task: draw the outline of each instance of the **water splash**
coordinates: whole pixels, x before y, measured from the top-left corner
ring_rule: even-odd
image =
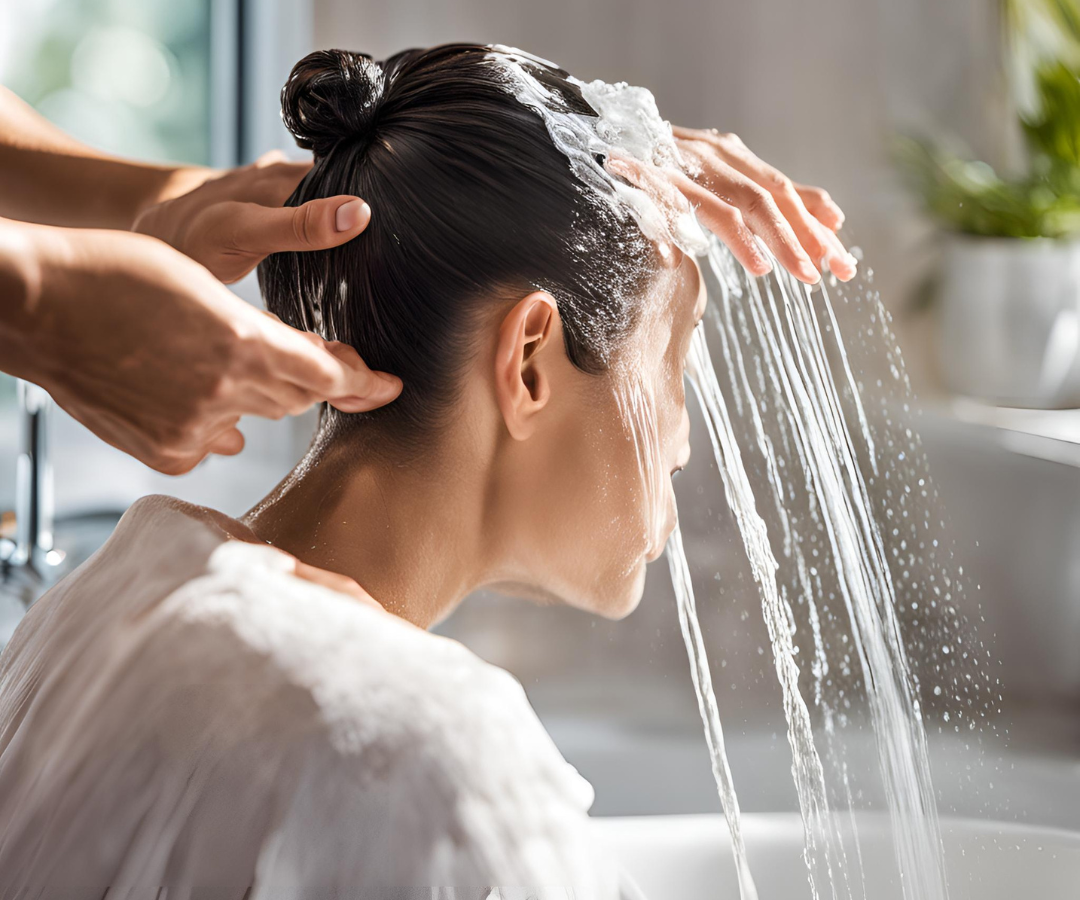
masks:
[[[948,896],[940,834],[920,705],[900,632],[896,596],[882,538],[859,463],[859,448],[847,419],[854,419],[862,454],[876,473],[877,453],[825,284],[813,292],[778,268],[771,279],[754,280],[741,272],[723,246],[714,241],[708,253],[717,307],[710,320],[722,337],[732,389],[739,392],[756,448],[765,465],[782,534],[783,554],[794,562],[795,578],[814,631],[814,703],[824,709],[826,733],[833,734],[832,710],[821,686],[830,663],[820,636],[816,571],[831,561],[833,579],[847,615],[853,655],[860,672],[877,743],[880,773],[892,824],[897,864],[906,900],[944,900]],[[777,563],[709,353],[704,328],[698,326],[686,372],[700,400],[729,503],[738,525],[760,593],[784,700],[795,777],[806,833],[806,859],[815,898],[824,889],[850,894],[857,859],[848,859],[837,814],[830,811],[824,768],[815,743],[809,710],[801,695],[791,606],[777,582]],[[830,551],[810,570],[803,555],[803,540],[786,510],[785,483],[801,485]],[[853,414],[846,417],[829,352],[838,363]],[[739,346],[751,345],[758,350],[753,372]],[[784,476],[770,428],[784,445]],[[768,424],[758,413],[763,407],[772,411]],[[826,346],[821,320],[831,335],[831,347]]]
[[[649,178],[647,170],[671,168],[687,170],[690,163],[682,158],[668,121],[661,118],[651,91],[623,82],[612,84],[598,80],[588,83],[578,80],[550,62],[515,48],[494,44],[489,62],[498,69],[508,88],[521,103],[541,116],[554,145],[566,156],[573,172],[597,202],[607,204],[617,216],[632,216],[645,236],[662,248],[671,243],[690,255],[699,256],[708,250],[708,237],[685,197],[661,178]],[[606,164],[615,159],[645,164],[640,173],[650,182],[647,190],[614,175]],[[594,116],[576,111],[575,100],[554,89],[545,75],[555,71],[562,83],[573,86]]]
[[[799,797],[805,835],[804,858],[807,864],[813,897],[819,897],[819,886],[832,886],[835,897],[834,872],[843,871],[836,848],[843,846],[829,812],[824,772],[815,744],[810,714],[799,690],[799,673],[793,644],[792,611],[776,586],[777,563],[773,553],[764,521],[758,513],[754,495],[709,354],[703,327],[699,325],[695,331],[687,364],[687,374],[701,405],[728,501],[737,521],[755,580],[760,590],[765,621],[773,648],[775,669],[784,695],[784,707],[793,759],[792,773]]]

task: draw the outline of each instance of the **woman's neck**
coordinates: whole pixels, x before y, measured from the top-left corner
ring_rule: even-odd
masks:
[[[490,562],[485,539],[484,490],[459,469],[425,460],[423,467],[367,465],[357,466],[347,447],[319,457],[313,451],[269,497],[243,518],[258,537],[309,564],[352,577],[387,610],[425,629],[447,616],[465,595],[486,580]]]

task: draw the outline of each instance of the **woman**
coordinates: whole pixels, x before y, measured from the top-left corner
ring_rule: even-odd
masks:
[[[504,885],[611,898],[619,881],[591,846],[587,815],[592,789],[562,760],[512,677],[427,629],[477,587],[490,586],[616,618],[629,614],[640,598],[646,562],[659,556],[676,518],[669,477],[689,456],[682,364],[705,298],[696,262],[671,244],[646,239],[635,220],[589,195],[554,144],[543,119],[508,90],[492,48],[459,45],[399,54],[382,65],[343,51],[313,54],[295,68],[283,93],[284,120],[317,162],[288,203],[344,193],[367,197],[376,211],[363,241],[323,251],[277,254],[259,267],[267,307],[287,322],[346,344],[405,384],[395,404],[360,414],[326,408],[308,456],[243,522],[159,496],[135,503],[101,552],[32,608],[0,661],[0,897],[142,897],[164,885],[172,897],[410,896],[418,888]],[[527,67],[572,113],[593,114],[566,74],[536,62]]]

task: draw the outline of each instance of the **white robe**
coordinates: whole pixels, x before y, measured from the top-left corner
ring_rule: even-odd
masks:
[[[373,607],[291,575],[284,556],[267,547],[227,539],[173,499],[154,496],[135,503],[101,551],[31,607],[0,659],[0,898],[88,900],[166,897],[249,900],[486,897],[489,885],[505,886],[500,895],[610,899],[631,888],[594,845],[587,813],[592,787],[561,757],[512,675],[481,660],[458,642],[428,633]]]

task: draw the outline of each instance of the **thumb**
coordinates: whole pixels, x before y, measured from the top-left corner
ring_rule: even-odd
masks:
[[[298,207],[267,207],[250,203],[238,203],[233,228],[233,243],[241,250],[261,256],[288,251],[306,251],[331,248],[346,243],[362,232],[371,220],[371,209],[365,201],[352,196],[337,196],[310,201]]]
[[[400,378],[385,372],[376,372],[368,368],[354,348],[347,344],[335,341],[323,343],[325,348],[348,370],[349,392],[345,395],[327,398],[330,404],[343,412],[351,413],[368,411],[388,404],[399,396],[403,386]]]

